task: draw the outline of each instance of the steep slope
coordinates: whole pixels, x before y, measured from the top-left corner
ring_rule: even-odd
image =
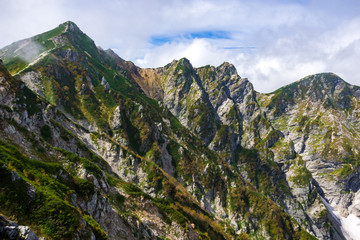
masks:
[[[267,95],[258,95],[259,101],[273,124],[278,129],[283,133],[284,139],[293,143],[295,151],[300,155],[306,166],[324,193],[324,197],[344,218],[350,214],[359,217],[359,158],[359,139],[360,88],[347,83],[333,73],[325,73],[310,76]],[[294,177],[297,170],[290,167],[289,177]]]
[[[306,168],[301,156],[296,153],[292,142],[284,138],[283,133],[274,127],[267,116],[266,110],[262,109],[258,102],[257,94],[249,81],[240,77],[232,64],[225,63],[216,68],[209,66],[194,69],[186,58],[173,62],[162,68],[154,69],[145,69],[133,68],[129,70],[140,86],[148,86],[149,82],[153,88],[145,88],[144,92],[162,102],[190,131],[196,135],[211,149],[219,153],[232,167],[232,171],[238,172],[241,176],[249,181],[261,192],[269,197],[299,221],[305,224],[308,230],[320,238],[328,239],[335,230],[330,227],[326,214],[326,208],[320,199],[321,189],[317,189],[317,183],[312,178],[311,174]],[[287,169],[291,166],[301,173],[295,178],[290,178],[286,175]],[[294,182],[299,183],[296,188],[292,187]],[[156,88],[156,93],[150,90]]]
[[[113,172],[108,164],[85,145],[87,142],[80,138],[91,134],[87,130],[71,120],[53,106],[32,92],[19,80],[11,77],[4,67],[0,64],[1,95],[1,122],[2,126],[0,147],[1,175],[0,195],[1,213],[24,225],[30,226],[38,235],[53,239],[66,238],[89,239],[125,239],[138,239],[139,235],[146,239],[151,239],[155,236],[174,238],[198,238],[199,234],[191,228],[188,218],[176,210],[175,202],[154,198],[144,193],[136,186],[121,179]],[[162,175],[162,179],[176,193],[180,192],[168,176]],[[128,159],[140,161],[134,153],[123,147],[122,152]],[[149,167],[148,163],[156,172],[157,166],[147,162],[142,162],[143,167]],[[203,224],[203,228],[215,223],[210,220]],[[184,200],[192,201],[185,192],[182,196]],[[210,236],[222,236],[209,230]],[[149,219],[149,213],[153,221],[146,224]],[[172,225],[168,225],[170,219],[174,221]]]
[[[162,69],[169,75],[169,79],[156,79],[151,83],[137,84],[143,74],[158,70],[140,70],[132,64],[124,61],[109,51],[102,50],[72,22],[66,22],[54,30],[11,45],[0,50],[0,57],[16,76],[12,77],[1,64],[1,121],[2,157],[1,213],[10,216],[21,224],[31,226],[35,233],[51,238],[99,238],[124,239],[142,238],[199,239],[264,238],[297,239],[311,237],[301,226],[270,199],[261,194],[250,182],[255,182],[250,175],[245,181],[239,167],[229,165],[229,157],[220,155],[227,150],[216,152],[208,147],[214,139],[221,122],[197,73],[188,61],[184,60],[170,64]],[[18,51],[25,53],[29,51],[27,42],[37,43],[42,49],[28,59],[19,61]],[[237,151],[237,156],[245,164],[257,163],[260,158],[249,151]],[[143,94],[151,92],[143,86],[156,86],[153,94],[164,101],[159,103]],[[51,215],[54,221],[44,222],[43,215]],[[20,199],[28,199],[37,203],[33,205]],[[199,122],[205,121],[209,126],[200,126]],[[184,98],[191,93],[195,98]],[[197,122],[190,122],[191,118],[197,118]],[[258,177],[260,172],[253,170]],[[199,95],[192,87],[200,91]],[[209,117],[202,112],[207,111]]]

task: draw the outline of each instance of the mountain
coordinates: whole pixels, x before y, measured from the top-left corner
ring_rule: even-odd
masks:
[[[360,87],[350,85],[334,74],[326,73],[309,76],[269,94],[257,93],[248,79],[240,77],[232,64],[226,62],[217,67],[209,66],[195,68],[184,58],[155,69],[143,69],[121,58],[111,50],[102,50],[72,22],[65,22],[53,30],[12,44],[0,50],[0,116],[1,120],[0,137],[1,170],[0,193],[0,237],[12,239],[36,239],[41,236],[50,239],[74,238],[79,239],[329,239],[350,239],[355,232],[340,222],[360,218],[359,196]]]

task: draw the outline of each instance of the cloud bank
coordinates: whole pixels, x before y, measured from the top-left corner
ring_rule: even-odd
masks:
[[[178,58],[187,57],[195,67],[209,64],[217,66],[226,61],[233,63],[242,77],[248,77],[258,91],[269,92],[308,75],[321,72],[334,72],[351,84],[360,85],[360,71],[357,70],[360,59],[360,2],[356,0],[273,0],[265,1],[255,0],[251,1],[231,0],[157,0],[153,1],[137,0],[86,1],[56,0],[49,1],[43,0],[0,0],[1,7],[0,12],[2,18],[0,25],[2,32],[0,47],[48,30],[67,20],[72,20],[100,46],[113,49],[122,57],[142,67],[160,67]]]

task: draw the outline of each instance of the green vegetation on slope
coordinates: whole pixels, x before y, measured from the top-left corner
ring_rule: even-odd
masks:
[[[53,239],[64,238],[71,238],[77,231],[81,224],[80,220],[83,213],[74,207],[71,202],[71,198],[74,193],[81,197],[86,198],[94,193],[94,187],[92,183],[86,180],[78,178],[69,174],[59,163],[44,162],[28,158],[23,154],[17,150],[17,147],[0,142],[0,169],[1,173],[0,190],[0,205],[3,213],[14,218],[19,222],[33,227],[39,234],[47,236]]]

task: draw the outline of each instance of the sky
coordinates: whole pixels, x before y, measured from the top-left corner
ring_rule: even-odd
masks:
[[[0,48],[17,41],[49,30],[68,20],[75,22],[81,30],[94,40],[96,44],[104,49],[112,48],[121,58],[132,61],[140,67],[161,67],[175,59],[188,58],[194,67],[209,65],[217,66],[225,61],[234,64],[240,76],[248,78],[259,92],[270,92],[311,74],[323,72],[333,72],[351,84],[360,85],[360,0],[354,0],[150,0],[109,0],[105,1],[91,0],[0,0]]]

